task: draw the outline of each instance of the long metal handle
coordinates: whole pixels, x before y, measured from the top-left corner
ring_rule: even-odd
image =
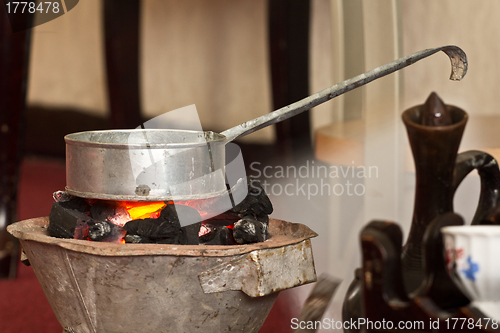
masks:
[[[392,73],[410,65],[437,52],[442,51],[448,55],[452,64],[451,80],[461,80],[465,75],[468,67],[466,54],[462,49],[456,46],[446,46],[427,50],[417,52],[376,68],[365,73],[332,86],[317,93],[292,104],[229,129],[221,133],[227,138],[227,142],[229,142],[268,126],[282,121],[314,107],[336,97],[366,84],[374,80]]]

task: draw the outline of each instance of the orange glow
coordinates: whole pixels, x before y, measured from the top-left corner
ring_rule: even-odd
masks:
[[[123,244],[125,244],[125,240],[123,239],[122,239],[119,241]]]
[[[188,206],[197,210],[203,220],[219,214],[221,212],[213,212],[213,207],[217,207],[216,202],[218,200],[220,200],[219,197],[209,197],[211,198],[197,199],[190,200],[184,201],[176,201],[175,204],[179,204]]]
[[[166,206],[165,202],[145,202],[123,201],[125,207],[131,218],[131,220],[149,218],[157,218],[162,209]]]

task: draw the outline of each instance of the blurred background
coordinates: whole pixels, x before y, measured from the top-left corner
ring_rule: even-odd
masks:
[[[461,107],[471,115],[460,150],[481,149],[498,156],[500,115],[497,107],[500,65],[496,60],[500,47],[500,2],[493,0],[473,1],[463,0],[189,0],[144,0],[140,1],[86,0],[65,15],[22,34],[30,49],[18,47],[27,77],[26,108],[0,105],[3,158],[2,198],[3,210],[0,232],[13,220],[49,215],[52,192],[64,188],[64,135],[76,131],[115,128],[134,128],[150,118],[187,105],[196,104],[204,130],[222,131],[298,100],[329,86],[419,50],[453,44],[467,52],[470,70],[462,82],[450,81],[450,61],[444,53],[439,53],[398,72],[357,89],[276,126],[266,128],[239,140],[248,174],[268,183],[267,191],[276,209],[271,217],[306,224],[320,235],[312,241],[317,273],[330,275],[344,280],[324,316],[341,319],[341,305],[355,268],[360,265],[358,234],[364,225],[373,219],[398,221],[406,235],[411,221],[415,181],[411,154],[400,116],[405,109],[424,102],[433,90],[447,103]],[[61,332],[29,268],[22,267],[18,278],[13,277],[13,264],[5,262],[11,251],[6,236],[0,236],[0,260],[4,260],[3,276],[14,278],[0,283],[0,309],[0,327],[9,324],[7,332],[28,332],[34,324],[39,332]],[[262,332],[291,332],[289,318],[296,316],[312,287],[304,286],[282,293]],[[470,222],[477,203],[479,188],[477,176],[472,174],[461,186],[455,198],[455,209]],[[4,87],[9,86],[11,65],[1,65]],[[301,175],[278,175],[279,168],[305,170]],[[13,37],[4,32],[1,47],[5,50]],[[347,192],[348,184],[358,185],[358,193]],[[313,173],[320,166],[329,170],[328,175]],[[374,170],[359,177],[359,170]],[[17,206],[17,217],[8,212]],[[4,62],[10,58],[4,53],[0,58]],[[345,170],[335,176],[330,170]]]

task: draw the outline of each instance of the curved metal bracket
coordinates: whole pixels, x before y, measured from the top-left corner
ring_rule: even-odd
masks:
[[[201,287],[204,293],[209,293],[222,292],[232,290],[240,290],[251,297],[258,297],[267,295],[275,292],[316,281],[316,275],[313,260],[311,243],[309,239],[284,247],[253,251],[230,261],[218,265],[198,274]]]

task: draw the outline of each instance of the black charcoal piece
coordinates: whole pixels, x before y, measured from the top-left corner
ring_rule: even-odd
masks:
[[[177,244],[187,244],[189,234],[189,242],[193,243],[196,241],[192,236],[193,230],[200,227],[195,226],[183,229],[179,220],[178,211],[183,221],[188,223],[193,221],[201,223],[201,218],[198,212],[194,209],[190,207],[181,205],[167,205],[161,212],[159,217],[155,219],[151,218],[145,219],[140,219],[127,222],[123,228],[127,233],[127,235],[137,235],[141,237],[141,242],[146,243]]]
[[[250,216],[246,216],[239,221],[234,224],[233,235],[235,241],[239,244],[246,244],[251,243],[262,242],[266,240],[267,236],[267,224],[259,221]]]
[[[54,201],[59,203],[63,207],[69,209],[74,209],[80,212],[88,214],[90,211],[90,206],[87,201],[83,198],[73,196],[64,191],[57,191],[53,193],[53,197]]]
[[[147,239],[142,237],[138,235],[132,235],[128,234],[124,236],[125,243],[154,243],[149,239]]]
[[[199,240],[198,236],[201,224],[201,216],[194,208],[183,205],[174,205],[170,204],[163,209],[157,219],[140,219],[127,222],[123,228],[127,233],[124,241],[132,243],[147,243],[193,245],[199,245]],[[181,228],[181,223],[186,226]],[[138,236],[134,238],[131,236]]]
[[[209,241],[204,242],[203,244],[206,245],[234,245],[235,243],[232,230],[226,227],[215,227],[212,231],[213,234]],[[201,237],[200,240],[201,242]]]
[[[252,216],[250,216],[250,217],[265,224],[269,224],[269,216],[265,214],[262,215]],[[248,216],[243,216],[243,219],[247,218],[249,216],[247,215]]]
[[[171,244],[184,245],[186,244],[186,240],[185,236],[181,231],[176,237],[158,238],[153,239],[144,236],[127,234],[123,238],[125,241],[125,243],[134,243],[139,244],[137,243],[159,244]]]
[[[181,233],[181,228],[178,220],[176,221],[169,221],[160,217],[156,219],[150,218],[133,220],[126,223],[123,228],[129,234],[142,236],[153,239],[159,239],[168,238],[175,239],[177,235]]]
[[[99,221],[90,227],[88,234],[88,236],[91,240],[96,241],[101,241],[111,234],[114,228],[114,227],[110,222],[104,221]]]
[[[273,208],[272,204],[264,190],[260,185],[259,181],[253,180],[248,180],[248,193],[244,200],[233,208],[231,211],[235,212],[241,215],[268,215],[273,212]]]
[[[237,213],[232,211],[228,211],[223,213],[205,220],[204,219],[204,223],[205,223],[218,226],[226,226],[234,224],[234,222],[238,221],[242,217]]]
[[[69,201],[74,197],[68,193],[64,191],[60,191],[60,190],[53,193],[53,198],[55,202],[65,202]]]
[[[199,245],[200,241],[199,240],[199,233],[201,225],[201,222],[197,222],[199,223],[194,223],[184,227],[182,227],[182,231],[185,235],[186,239],[186,245]]]
[[[222,220],[211,218],[203,221],[204,225],[205,224],[216,227],[220,227],[231,226],[236,222],[242,218],[237,216],[236,217],[236,218],[230,220],[228,219],[220,219]]]
[[[191,207],[186,205],[176,204],[169,204],[160,212],[160,217],[169,221],[177,221],[181,225],[185,226],[196,223],[201,222],[202,219],[200,215],[197,210]]]
[[[264,239],[264,241],[268,239],[269,221],[269,216],[267,215],[261,215],[259,216],[244,216],[243,219],[249,219],[247,218],[253,219],[257,221],[261,222],[262,232]]]
[[[75,209],[66,208],[62,203],[54,202],[51,211],[49,215],[49,222],[48,231],[49,235],[53,237],[64,238],[74,238],[75,233],[75,229],[85,229],[88,225],[93,223],[91,218],[85,214]]]
[[[175,210],[175,205],[170,204],[166,204],[168,205],[160,212],[160,218],[162,218],[166,220],[174,222],[174,221],[180,225],[176,209]]]

